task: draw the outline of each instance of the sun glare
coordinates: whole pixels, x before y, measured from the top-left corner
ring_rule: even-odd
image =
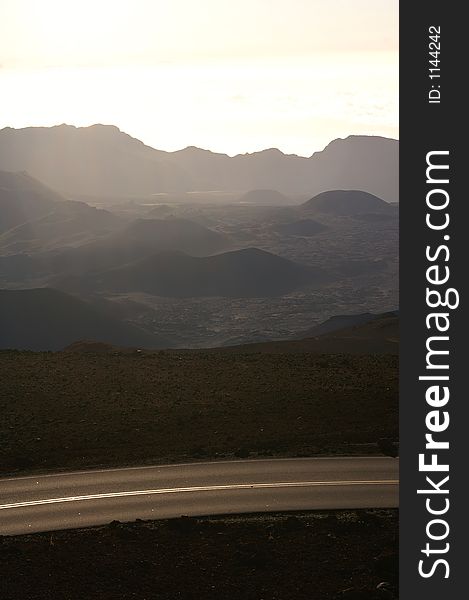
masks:
[[[168,150],[194,145],[233,154],[275,146],[287,152],[309,155],[335,138],[359,132],[397,137],[397,48],[392,36],[398,33],[382,14],[375,29],[363,24],[371,38],[361,50],[362,38],[349,27],[344,3],[338,0],[291,0],[288,5],[282,0],[257,0],[253,9],[247,0],[240,0],[235,6],[225,0],[206,0],[200,5],[192,0],[3,0],[0,6],[0,92],[2,100],[1,126],[52,125],[63,122],[80,126],[98,122],[111,123],[148,144]],[[340,4],[344,16],[331,22],[330,2]],[[309,19],[314,26],[314,41],[304,23]],[[362,8],[360,14],[372,19],[374,10]],[[302,10],[302,20],[291,4]],[[325,35],[332,26],[336,36]],[[355,0],[360,4],[370,4],[371,0]],[[382,32],[379,42],[372,41]],[[394,3],[382,1],[389,8]],[[358,16],[350,13],[352,22]]]
[[[129,47],[125,42],[128,37],[128,25],[132,15],[132,3],[106,0],[95,1],[87,0],[68,2],[61,0],[41,0],[43,1],[30,3],[30,8],[24,15],[26,34],[23,42],[38,62],[44,62],[53,65],[59,62],[75,65],[84,65],[114,60],[119,50],[119,46],[127,51]]]

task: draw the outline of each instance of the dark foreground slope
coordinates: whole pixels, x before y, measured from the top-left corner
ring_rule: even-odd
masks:
[[[306,332],[300,339],[292,340],[267,342],[228,347],[223,348],[222,352],[269,353],[315,353],[336,354],[340,353],[369,355],[384,354],[390,354],[397,355],[399,351],[399,318],[395,312],[376,315],[366,313],[359,315],[333,317],[324,323]]]
[[[377,511],[340,511],[290,515],[285,514],[240,516],[117,524],[90,529],[39,534],[2,539],[0,571],[0,594],[3,600],[66,598],[70,600],[103,600],[156,598],[160,600],[204,600],[208,599],[243,600],[354,600],[392,600],[396,598],[398,559],[398,527],[397,510]]]
[[[364,325],[384,315],[375,314],[368,312],[363,313],[346,315],[334,315],[325,321],[306,330],[301,337],[304,338],[317,337],[326,334],[353,327]],[[389,315],[393,314],[394,316],[398,315],[397,311],[393,313],[389,313]]]
[[[113,344],[149,348],[167,347],[168,343],[131,325],[104,314],[82,300],[54,289],[39,288],[24,290],[0,290],[0,349],[57,350],[64,348],[79,339],[92,339]]]
[[[397,356],[373,356],[286,354],[235,354],[165,351],[147,354],[136,351],[126,354],[113,351],[107,353],[52,353],[0,352],[0,470],[4,472],[134,464],[255,456],[310,456],[325,454],[362,454],[378,452],[377,441],[383,438],[398,439]]]

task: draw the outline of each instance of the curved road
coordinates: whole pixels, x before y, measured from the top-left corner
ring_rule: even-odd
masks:
[[[113,520],[127,521],[177,517],[183,515],[197,516],[236,513],[323,509],[396,507],[398,503],[398,459],[384,457],[351,457],[347,458],[316,458],[253,460],[172,465],[87,471],[0,479],[0,535],[10,535],[105,524]]]

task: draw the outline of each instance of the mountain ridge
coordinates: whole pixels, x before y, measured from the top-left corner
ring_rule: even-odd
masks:
[[[12,129],[6,128],[0,130],[0,169],[28,171],[31,175],[59,190],[73,195],[109,196],[150,195],[154,193],[182,192],[206,190],[247,191],[255,189],[274,189],[284,194],[316,194],[329,189],[362,189],[378,196],[389,202],[397,202],[398,140],[376,136],[350,136],[333,140],[324,149],[306,157],[285,153],[275,148],[231,156],[191,146],[172,152],[155,149],[111,125],[94,125],[87,127],[60,125],[52,127]]]

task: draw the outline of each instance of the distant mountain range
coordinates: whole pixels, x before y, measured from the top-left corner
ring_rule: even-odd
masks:
[[[168,347],[168,341],[143,331],[134,326],[104,314],[88,303],[68,294],[52,289],[44,288],[40,289],[12,290],[0,290],[0,349],[53,350],[60,350],[78,340],[89,339],[120,346],[133,346],[145,348],[153,348]]]
[[[398,202],[398,141],[382,137],[366,136],[351,136],[333,141],[323,150],[307,158],[285,154],[275,148],[232,157],[192,147],[175,152],[166,152],[152,148],[122,132],[114,126],[99,125],[83,128],[65,125],[47,128],[43,127],[18,129],[6,128],[0,130],[0,169],[8,171],[26,171],[35,178],[66,194],[120,198],[132,196],[145,196],[168,192],[186,192],[222,190],[243,192],[275,189],[277,194],[307,194],[312,196],[331,189],[347,189],[362,190],[390,202]],[[282,198],[277,195],[274,204]]]
[[[398,205],[384,200],[397,200],[397,140],[356,136],[332,142],[325,150],[308,158],[286,155],[274,149],[233,158],[193,148],[171,153],[155,150],[112,127],[100,126],[81,128],[62,126],[50,128],[6,129],[0,131],[0,167],[17,171],[0,170],[0,325],[0,348],[58,349],[83,339],[112,345],[156,348],[176,345],[202,345],[266,340],[278,333],[287,339],[281,351],[297,351],[301,348],[352,351],[357,348],[388,351],[396,346],[394,335],[366,315],[357,322],[340,317],[340,329],[367,328],[336,337],[331,323],[322,325],[329,331],[304,331],[303,340],[288,340],[289,334],[305,324],[304,310],[315,317],[333,293],[335,307],[346,312],[351,293],[355,294],[354,306],[384,308],[395,303],[394,282],[397,275]],[[91,194],[99,207],[110,201],[107,211],[76,199]],[[200,323],[187,314],[205,304]],[[268,298],[275,298],[275,314],[265,310]],[[233,304],[244,318],[230,321]],[[259,332],[272,332],[260,336],[251,331],[253,322],[259,323]],[[174,341],[150,333],[162,330]]]

